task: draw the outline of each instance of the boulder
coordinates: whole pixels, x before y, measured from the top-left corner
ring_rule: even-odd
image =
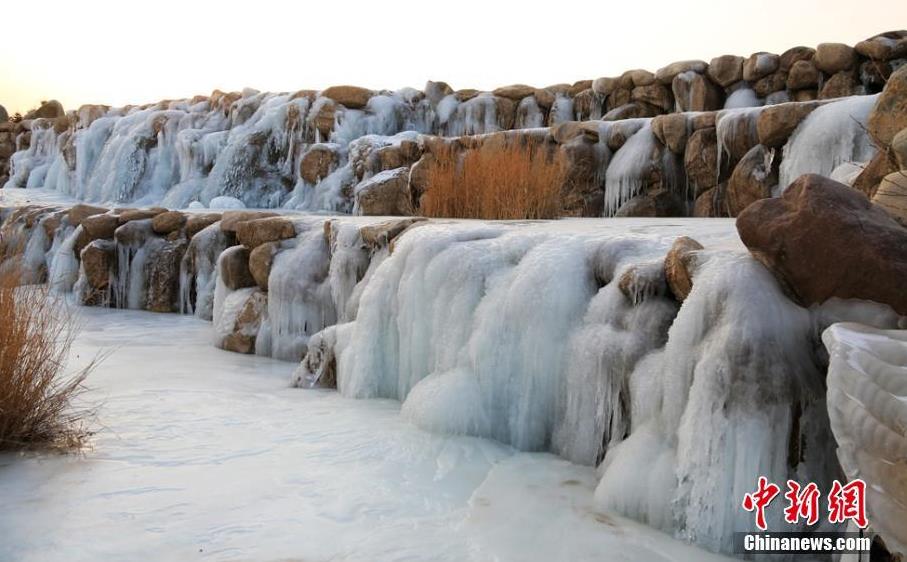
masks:
[[[218,262],[218,270],[220,279],[228,289],[235,290],[255,286],[256,282],[251,273],[249,266],[249,250],[240,244],[226,249],[220,255]]]
[[[98,207],[85,204],[79,204],[74,206],[69,210],[68,215],[69,224],[72,226],[79,226],[85,218],[103,213],[107,213],[109,209],[102,207]]]
[[[788,73],[779,70],[756,81],[753,85],[753,89],[757,96],[761,98],[766,98],[775,93],[782,92],[787,89],[787,83]]]
[[[815,49],[802,46],[790,48],[779,56],[779,69],[785,72],[789,72],[797,62],[804,61],[811,61],[815,55]]]
[[[113,239],[115,232],[120,225],[118,217],[112,214],[97,214],[83,219],[81,223],[85,237],[85,243],[100,239]]]
[[[688,123],[687,116],[682,113],[671,113],[666,115],[656,116],[652,122],[652,129],[657,138],[670,150],[676,154],[683,155],[687,143],[688,135]]]
[[[907,315],[907,293],[904,289],[904,281],[907,277],[907,230],[890,217],[887,212],[871,203],[864,194],[820,175],[807,174],[794,181],[780,197],[761,200],[749,206],[737,219],[737,228],[741,239],[753,255],[771,271],[790,295],[802,305],[820,304],[831,298],[870,300],[888,305],[901,315]]]
[[[896,31],[883,33],[858,43],[854,47],[857,53],[875,61],[887,61],[899,58],[907,57],[907,32],[903,31]]]
[[[818,89],[805,89],[793,92],[793,96],[791,101],[798,102],[814,101],[818,99]]]
[[[666,295],[668,291],[665,277],[664,260],[656,260],[649,262],[631,265],[624,270],[618,281],[618,288],[633,305],[637,305],[644,301],[654,297]]]
[[[493,92],[494,96],[510,99],[515,101],[519,101],[528,96],[534,95],[536,88],[522,84],[517,84],[513,85],[496,88]]]
[[[907,170],[907,127],[895,135],[890,146],[892,152],[899,166],[900,170]]]
[[[801,60],[794,63],[790,69],[787,80],[788,87],[792,90],[798,90],[816,88],[820,80],[820,73],[811,60]]]
[[[187,239],[193,237],[202,230],[215,223],[221,220],[221,214],[217,213],[206,213],[202,214],[191,214],[187,219],[185,227]]]
[[[854,69],[857,59],[855,49],[845,44],[839,43],[822,43],[817,46],[815,56],[813,60],[817,68],[821,71],[827,74],[834,74],[846,70]]]
[[[819,94],[819,99],[828,99],[844,97],[854,95],[859,85],[856,77],[856,73],[852,71],[841,71],[831,76],[824,84]]]
[[[183,239],[174,241],[167,241],[161,240],[151,245],[150,253],[145,265],[146,293],[145,307],[147,311],[166,313],[179,311],[179,291],[180,265],[189,243]]]
[[[707,218],[720,216],[716,209],[715,197],[719,190],[718,188],[712,188],[703,192],[695,199],[693,211],[693,216],[699,218]]]
[[[780,160],[780,154],[776,154],[774,149],[768,148],[760,144],[752,148],[740,161],[735,168],[728,182],[726,197],[728,211],[731,216],[738,216],[744,209],[757,200],[771,197],[773,188],[777,185]]]
[[[555,102],[556,98],[555,94],[546,89],[536,89],[533,94],[537,104],[543,111],[549,110]]]
[[[752,83],[777,71],[780,67],[780,58],[778,55],[765,52],[759,52],[751,55],[743,64],[743,79],[748,82]]]
[[[463,102],[468,101],[478,96],[481,92],[475,89],[462,89],[454,92],[454,96],[459,102]]]
[[[155,233],[161,235],[166,235],[181,230],[187,222],[187,218],[184,213],[177,211],[168,211],[152,217],[152,228]]]
[[[108,240],[96,240],[85,246],[80,255],[82,272],[84,272],[86,281],[90,288],[96,290],[104,290],[109,287],[111,275],[116,271],[117,252],[115,244]]]
[[[279,242],[267,242],[258,246],[249,253],[249,269],[258,287],[264,291],[268,291],[268,282],[273,259],[279,248]]]
[[[328,176],[337,165],[339,159],[335,145],[329,144],[314,144],[302,157],[300,163],[300,175],[308,184],[314,184]]]
[[[669,289],[676,299],[681,302],[686,299],[692,289],[693,279],[695,272],[697,254],[704,247],[694,239],[685,236],[681,236],[675,240],[664,261],[664,275]]]
[[[247,221],[264,218],[278,216],[276,212],[258,211],[227,211],[222,214],[220,225],[222,231],[235,233],[239,224]]]
[[[359,231],[363,242],[367,248],[373,252],[389,246],[394,239],[406,230],[413,225],[428,220],[422,217],[413,217],[402,219],[385,221],[371,224],[361,227]]]
[[[413,206],[409,186],[409,169],[405,167],[384,171],[358,184],[355,189],[355,206],[360,214],[376,216],[381,215],[408,215],[413,213]]]
[[[631,90],[635,87],[643,86],[647,86],[655,82],[655,76],[652,72],[642,69],[633,69],[623,73],[620,78],[620,83],[621,87],[626,89]]]
[[[339,104],[350,109],[360,109],[365,108],[373,94],[371,90],[355,86],[342,85],[340,86],[333,86],[326,89],[321,92],[321,96],[328,98]]]
[[[275,216],[246,221],[238,223],[236,227],[237,240],[248,249],[252,250],[261,244],[294,238],[297,233],[293,222],[285,217]]]
[[[872,198],[873,204],[885,210],[888,214],[902,225],[907,227],[907,171],[897,171],[885,176],[880,183]]]
[[[871,197],[884,177],[893,172],[897,171],[897,167],[896,163],[889,155],[886,151],[879,151],[867,165],[863,166],[863,171],[857,176],[853,182],[852,187]]]
[[[607,112],[606,114],[602,116],[601,120],[606,121],[619,121],[629,119],[653,117],[661,113],[660,109],[643,102],[635,102],[625,104]]]
[[[707,71],[707,75],[714,82],[723,88],[726,88],[743,79],[743,71],[744,61],[743,57],[731,55],[725,55],[712,59],[709,64]]]
[[[335,121],[338,111],[342,111],[342,108],[338,109],[337,104],[332,100],[328,98],[319,98],[313,106],[312,110],[307,118],[310,122],[317,130],[323,138],[328,138],[334,127]]]
[[[767,147],[775,148],[784,146],[790,136],[803,119],[807,117],[820,104],[814,103],[785,103],[767,107],[761,111],[756,121],[756,129],[759,143]]]
[[[656,80],[662,84],[667,86],[671,85],[676,75],[690,71],[700,74],[704,74],[708,68],[708,63],[701,60],[686,60],[672,63],[656,71],[655,76]]]
[[[907,127],[907,63],[892,73],[869,116],[867,127],[874,140],[881,146],[889,146],[897,133]]]
[[[224,321],[232,321],[232,328],[220,342],[220,347],[225,350],[245,354],[251,354],[255,352],[255,346],[258,332],[267,311],[267,294],[259,290],[249,291],[247,297],[245,292],[227,297],[245,298],[235,315],[224,319]]]
[[[697,130],[691,135],[687,144],[684,157],[684,165],[688,179],[694,183],[697,188],[697,193],[707,190],[716,186],[718,182],[718,153],[716,132],[715,128]]]
[[[566,89],[566,95],[573,97],[586,90],[590,90],[592,88],[593,80],[581,80],[575,82]]]
[[[619,87],[619,78],[609,77],[602,77],[593,81],[592,88],[595,93],[605,96],[609,95]]]
[[[695,72],[690,71],[685,73],[678,74],[674,79],[672,85],[673,94],[679,111],[688,111],[697,112],[718,110],[724,105],[724,93],[710,80],[704,76]]]
[[[634,88],[631,92],[631,100],[646,103],[656,107],[665,112],[673,111],[674,105],[674,98],[670,89],[659,83],[653,83],[646,86],[639,86]],[[591,89],[587,91],[591,94]]]
[[[615,214],[615,217],[677,217],[687,215],[684,203],[678,195],[665,189],[649,189],[645,193],[635,196],[622,205]]]
[[[65,116],[65,112],[60,102],[56,100],[44,101],[37,109],[30,111],[25,115],[24,119],[29,120],[34,119],[45,118],[52,119]]]
[[[161,208],[152,208],[150,209],[125,209],[120,211],[118,215],[120,225],[123,225],[129,222],[142,220],[151,219],[160,214],[167,212],[167,209]]]
[[[449,84],[442,81],[434,81],[428,80],[423,90],[426,97],[432,105],[436,106],[444,97],[453,94],[453,90]]]

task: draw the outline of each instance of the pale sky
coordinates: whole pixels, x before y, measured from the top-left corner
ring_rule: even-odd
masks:
[[[334,84],[354,84],[376,89],[421,88],[427,79],[447,81],[454,88],[488,89],[517,82],[540,86],[619,74],[634,67],[654,70],[673,61],[695,58],[707,60],[722,54],[746,55],[761,50],[779,53],[795,45],[814,46],[821,42],[855,43],[877,33],[907,27],[907,0],[757,0],[745,3],[733,0],[668,1],[654,0],[557,0],[546,2],[483,0],[398,0],[297,2],[269,0],[157,0],[150,2],[99,0],[54,1],[12,0],[3,4],[1,38],[5,47],[0,58],[0,102],[10,112],[27,110],[43,99],[59,99],[68,110],[85,103],[136,104],[246,87],[272,91],[318,90]]]

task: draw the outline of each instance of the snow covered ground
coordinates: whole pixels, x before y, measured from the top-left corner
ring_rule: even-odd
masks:
[[[91,376],[89,398],[100,406],[91,450],[82,455],[0,455],[0,560],[307,560],[721,560],[639,524],[592,510],[595,471],[548,454],[526,454],[485,439],[425,433],[401,418],[397,401],[345,399],[333,392],[287,388],[294,364],[219,351],[210,345],[212,325],[192,317],[89,308],[79,310],[85,326],[74,348],[74,365],[84,363],[101,350],[112,353]]]

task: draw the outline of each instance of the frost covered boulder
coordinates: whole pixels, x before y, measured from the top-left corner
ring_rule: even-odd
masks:
[[[252,250],[249,255],[249,269],[253,278],[260,289],[267,291],[271,267],[273,263],[273,259],[279,248],[279,242],[266,242],[259,245]]]
[[[359,214],[376,216],[385,215],[405,215],[412,214],[413,207],[409,187],[409,168],[402,167],[382,172],[358,184],[355,189],[355,206]]]
[[[771,271],[788,293],[804,305],[820,304],[831,298],[870,300],[889,305],[900,314],[907,314],[907,294],[904,290],[904,281],[907,277],[907,231],[883,210],[872,205],[865,195],[847,186],[821,176],[809,174],[800,177],[790,185],[780,198],[758,200],[741,213],[736,224],[741,239],[753,255]]]
[[[355,86],[343,85],[339,86],[332,86],[321,92],[322,96],[330,99],[350,109],[361,109],[365,107],[372,96],[373,92],[367,89]]]
[[[113,242],[108,240],[95,240],[81,251],[81,267],[86,282],[89,288],[96,291],[102,291],[107,289],[110,283],[111,274],[116,270],[116,248]]]
[[[237,240],[246,247],[251,250],[264,243],[294,238],[297,233],[292,221],[284,217],[274,216],[241,222],[236,227]]]
[[[678,301],[684,301],[692,289],[692,282],[695,265],[696,253],[704,248],[701,244],[692,238],[681,236],[675,240],[664,261],[664,277],[670,290]]]
[[[314,184],[328,176],[338,163],[339,158],[337,152],[338,146],[333,144],[321,143],[312,146],[303,156],[300,162],[300,175],[308,184]]]
[[[854,68],[857,59],[856,54],[853,48],[845,44],[839,43],[822,43],[817,46],[815,55],[813,60],[817,68],[827,74],[833,74]]]
[[[83,220],[88,217],[108,212],[107,208],[88,205],[86,204],[78,204],[71,208],[68,213],[68,219],[71,226],[77,226],[81,225]]]
[[[220,227],[223,232],[236,233],[239,225],[244,222],[252,220],[278,216],[277,213],[272,212],[252,211],[227,211],[222,214],[220,223]]]
[[[145,273],[147,288],[145,304],[146,309],[153,312],[178,312],[178,301],[180,270],[180,265],[188,245],[187,240],[168,241],[157,238],[154,243],[149,245],[149,256],[145,266]]]
[[[156,215],[152,220],[152,228],[155,233],[161,235],[166,235],[181,230],[187,221],[186,215],[178,211],[169,211]]]
[[[907,65],[903,65],[891,75],[869,116],[867,127],[872,137],[883,146],[890,145],[896,134],[907,127]]]
[[[249,268],[249,250],[243,246],[232,246],[222,252],[218,260],[218,268],[219,278],[228,289],[235,290],[251,287],[257,285],[253,277]]]
[[[772,148],[784,146],[790,136],[797,127],[819,104],[815,102],[805,102],[803,103],[785,103],[767,107],[760,112],[756,120],[756,131],[760,144]]]
[[[216,213],[206,213],[208,214],[191,215],[188,217],[185,225],[186,231],[186,236],[190,239],[209,226],[221,220],[221,215]]]
[[[81,222],[86,243],[99,239],[112,239],[116,230],[120,225],[118,216],[110,214],[99,214],[84,218]]]
[[[413,217],[402,219],[386,221],[363,226],[359,231],[362,241],[369,250],[376,251],[383,248],[388,247],[393,240],[413,225],[420,222],[424,222],[428,219],[421,217]]]
[[[247,354],[254,353],[258,332],[267,310],[267,294],[256,288],[249,288],[232,292],[225,297],[223,307],[214,319],[214,325],[215,331],[219,338],[217,342],[218,347],[228,351]]]
[[[724,55],[712,59],[708,66],[707,73],[710,78],[721,87],[725,88],[743,79],[743,74],[744,58],[732,55]]]
[[[37,109],[30,111],[25,115],[24,119],[28,120],[42,118],[51,118],[63,117],[65,114],[62,104],[56,100],[48,100],[50,101],[43,102]]]
[[[758,200],[771,197],[773,188],[777,185],[780,160],[780,154],[776,155],[775,150],[767,148],[762,145],[758,145],[747,152],[735,168],[728,182],[726,197],[729,212],[731,216],[736,216],[752,203]]]

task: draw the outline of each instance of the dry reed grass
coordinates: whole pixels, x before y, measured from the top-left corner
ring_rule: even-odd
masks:
[[[427,174],[427,188],[419,203],[419,214],[430,217],[490,219],[494,220],[547,219],[560,217],[563,210],[562,187],[565,181],[567,168],[562,158],[544,145],[509,141],[502,145],[489,143],[462,153],[450,148],[435,153],[435,162]]]

